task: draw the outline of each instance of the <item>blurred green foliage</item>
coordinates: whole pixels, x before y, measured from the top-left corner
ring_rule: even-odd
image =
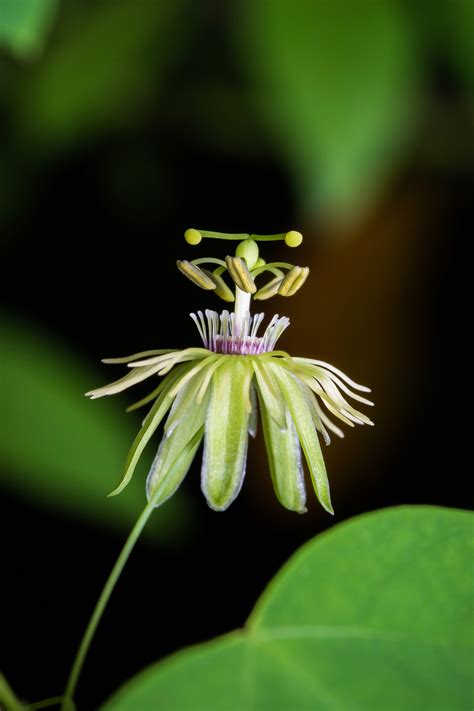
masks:
[[[161,117],[194,134],[196,140],[214,140],[216,145],[269,151],[285,161],[302,208],[331,216],[357,211],[376,197],[401,165],[419,127],[430,82],[429,63],[445,63],[466,92],[473,87],[474,67],[471,34],[474,4],[469,0],[409,3],[402,0],[274,0],[240,0],[213,13],[186,0],[159,2],[152,0],[97,0],[93,2],[64,1],[49,45],[37,63],[22,71],[7,67],[5,77],[12,77],[16,87],[5,110],[12,116],[12,138],[32,152],[66,150],[72,142],[95,140],[99,135],[110,134],[147,120],[147,110],[158,105]],[[20,55],[43,44],[56,0],[2,0],[0,14],[0,42]],[[177,68],[192,60],[188,52],[196,52],[198,60],[210,55],[213,66],[203,63],[205,73],[198,82],[179,83]],[[212,56],[212,45],[227,45],[231,82],[224,83],[220,77],[219,50]]]
[[[58,0],[0,0],[0,43],[7,47],[20,58],[27,58],[38,54],[45,42],[58,6]]]
[[[275,135],[282,147],[300,198],[308,210],[320,205],[332,211],[354,208],[386,180],[393,170],[414,115],[413,92],[417,69],[413,35],[407,18],[400,5],[392,0],[336,0],[328,1],[302,0],[296,3],[289,0],[247,0],[243,7],[244,26],[248,28],[243,54],[251,75],[261,90],[266,121],[274,127]]]
[[[175,39],[180,33],[180,12],[183,8],[183,0],[147,3],[145,17],[143,2],[131,2],[127,0],[106,0],[90,7],[82,6],[66,21],[58,38],[48,53],[45,61],[38,64],[25,84],[19,107],[19,128],[28,144],[49,149],[65,148],[68,144],[122,128],[139,115],[151,93],[159,91],[160,81],[172,57],[178,53],[180,45]],[[150,73],[151,59],[155,68]],[[34,123],[29,120],[30,115],[35,117]]]
[[[471,660],[473,629],[465,620],[472,605],[472,513],[427,507],[387,509],[353,519],[310,541],[294,555],[268,586],[244,629],[205,644],[181,652],[149,668],[122,687],[102,709],[106,711],[149,711],[156,709],[199,711],[203,709],[266,709],[274,711],[293,709],[363,709],[369,711],[428,708],[434,711],[458,711],[472,707]]]
[[[3,366],[0,384],[0,400],[4,409],[0,434],[0,475],[3,485],[51,510],[57,510],[78,521],[84,520],[104,528],[128,530],[145,504],[144,477],[137,477],[127,490],[126,495],[110,499],[106,496],[115,486],[122,470],[127,449],[136,434],[137,418],[127,421],[128,416],[107,400],[97,406],[82,395],[100,377],[97,371],[87,369],[58,343],[35,330],[29,325],[24,327],[3,318],[0,322],[0,356]],[[151,541],[171,542],[186,534],[186,522],[192,522],[184,497],[179,493],[158,512],[145,532]]]

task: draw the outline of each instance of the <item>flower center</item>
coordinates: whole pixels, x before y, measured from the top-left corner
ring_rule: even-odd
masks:
[[[274,350],[277,340],[289,324],[289,319],[285,317],[273,316],[263,335],[259,337],[257,333],[264,317],[263,313],[252,315],[246,313],[241,319],[236,319],[235,314],[224,310],[221,314],[207,309],[204,313],[200,311],[190,314],[197,327],[205,347],[213,352],[225,354],[255,355]]]

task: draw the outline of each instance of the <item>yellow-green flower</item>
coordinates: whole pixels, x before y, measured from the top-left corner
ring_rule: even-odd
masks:
[[[127,364],[130,372],[118,381],[87,393],[92,398],[115,394],[157,374],[162,379],[154,392],[128,409],[133,409],[154,401],[129,452],[121,482],[111,495],[119,494],[129,482],[142,452],[161,422],[165,420],[162,438],[147,478],[147,497],[157,495],[159,505],[173,494],[182,482],[203,440],[201,487],[210,507],[217,511],[224,511],[238,495],[245,476],[248,436],[256,436],[259,410],[276,496],[286,508],[302,513],[306,511],[306,495],[302,459],[303,452],[317,497],[327,511],[333,512],[325,466],[317,433],[329,444],[329,431],[341,437],[343,433],[331,419],[331,415],[351,426],[372,423],[368,417],[353,407],[344,396],[369,405],[373,404],[358,393],[370,390],[355,383],[333,366],[318,360],[292,356],[275,348],[278,339],[289,324],[289,319],[275,315],[260,336],[264,313],[250,314],[251,295],[262,301],[277,293],[286,296],[294,294],[306,280],[309,270],[286,263],[266,264],[259,256],[257,242],[283,238],[290,247],[301,243],[301,236],[295,232],[272,236],[234,235],[188,230],[185,237],[190,244],[198,244],[203,237],[236,239],[240,242],[235,255],[222,260],[207,257],[177,264],[179,269],[204,290],[212,290],[225,301],[235,301],[234,311],[191,313],[204,347],[179,350],[153,350],[103,362]],[[266,271],[273,277],[269,283],[258,289],[255,280]],[[235,296],[223,278],[226,271],[235,285]],[[212,272],[200,266],[205,263],[218,266]]]

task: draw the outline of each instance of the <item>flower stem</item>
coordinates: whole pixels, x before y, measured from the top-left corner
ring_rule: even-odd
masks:
[[[60,711],[71,711],[74,707],[72,701],[81,671],[87,654],[96,630],[112,593],[130,555],[153,510],[161,491],[159,486],[156,491],[145,507],[130,533],[115,563],[98,600],[84,634],[73,663],[65,691]]]

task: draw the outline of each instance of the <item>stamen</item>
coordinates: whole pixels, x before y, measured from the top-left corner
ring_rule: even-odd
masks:
[[[226,256],[226,263],[229,273],[237,287],[241,289],[243,292],[252,294],[256,292],[257,288],[245,261],[239,257]]]
[[[255,293],[254,298],[256,300],[266,300],[278,294],[281,285],[283,281],[283,277],[276,277],[262,287]]]
[[[302,267],[295,266],[290,270],[288,271],[284,278],[278,291],[279,294],[283,296],[288,296],[290,290],[294,285],[294,284],[300,277],[303,271]]]
[[[186,260],[178,260],[176,262],[178,269],[196,285],[206,290],[213,290],[217,287],[212,279],[208,276],[196,265]]]
[[[289,297],[294,295],[304,284],[309,274],[309,267],[303,267],[301,268],[297,268],[301,270],[295,278],[292,284],[287,287],[285,295]],[[281,288],[279,292],[281,294]]]
[[[202,270],[215,284],[215,289],[214,293],[218,296],[223,300],[227,302],[234,302],[235,298],[234,294],[228,286],[222,277],[218,272],[218,270],[211,272],[203,268]]]

